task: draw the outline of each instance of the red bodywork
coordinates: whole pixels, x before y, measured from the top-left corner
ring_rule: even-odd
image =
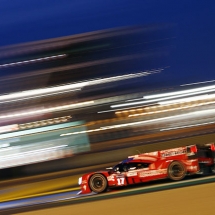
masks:
[[[178,161],[182,163],[186,169],[187,174],[195,174],[200,172],[200,167],[199,163],[204,163],[210,166],[214,165],[214,159],[210,157],[200,157],[196,156],[198,150],[196,145],[189,146],[176,148],[165,150],[158,151],[147,153],[131,156],[127,159],[121,162],[117,165],[110,171],[100,171],[96,172],[88,173],[82,176],[80,185],[81,189],[81,193],[84,194],[92,192],[89,185],[89,181],[91,176],[95,174],[100,174],[104,175],[107,180],[108,187],[116,187],[145,182],[153,180],[168,178],[168,168],[170,164],[174,161]],[[210,150],[215,150],[213,143],[208,146],[212,149]],[[119,168],[127,167],[127,169],[116,169]]]

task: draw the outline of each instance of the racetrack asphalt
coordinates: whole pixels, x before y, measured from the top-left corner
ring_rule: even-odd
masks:
[[[31,203],[31,208],[27,208],[27,205],[20,205],[20,209],[8,211],[2,211],[2,214],[14,214],[26,211],[30,211],[22,214],[30,215],[33,214],[47,214],[45,215],[54,214],[84,214],[87,210],[87,214],[93,214],[101,212],[103,214],[118,214],[116,215],[125,214],[130,214],[135,211],[142,215],[142,213],[151,215],[158,214],[163,214],[168,215],[198,214],[204,209],[201,213],[202,214],[213,214],[212,204],[215,200],[214,190],[215,191],[214,183],[215,181],[215,176],[208,177],[203,177],[176,182],[166,183],[129,189],[118,190],[117,192],[109,192],[104,194],[87,196],[82,198],[81,197],[75,198],[74,193],[72,194],[67,193],[65,199],[62,195],[58,195],[60,198],[59,202],[54,202],[51,204],[44,205],[45,201],[45,197],[39,198],[43,206],[38,208],[38,203],[32,206],[33,199],[28,199]],[[111,211],[111,206],[117,210]],[[170,210],[167,210],[169,206]],[[210,208],[210,213],[208,208]]]

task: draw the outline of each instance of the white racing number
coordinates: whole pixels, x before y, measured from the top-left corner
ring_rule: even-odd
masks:
[[[118,185],[124,185],[125,179],[126,178],[117,178],[117,181]]]

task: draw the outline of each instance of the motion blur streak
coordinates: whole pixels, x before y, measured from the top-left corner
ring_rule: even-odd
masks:
[[[150,120],[135,122],[122,124],[110,126],[105,127],[101,127],[101,129],[108,129],[124,127],[129,126],[137,125],[153,122],[164,121],[169,119],[178,118],[185,118],[191,116],[198,116],[210,114],[215,113],[215,110],[205,110],[201,111],[198,111],[190,113],[175,115],[177,116],[172,116],[160,118]]]
[[[40,95],[32,96],[27,97],[23,94],[22,98],[15,99],[5,100],[1,101],[1,95],[0,98],[0,103],[4,104],[6,103],[13,102],[17,102],[25,100],[35,99],[45,97],[56,95],[60,95],[60,94],[72,92],[79,91],[81,90],[81,88],[77,88],[75,89],[67,90],[58,92],[50,93],[43,94],[41,93]]]
[[[211,114],[215,113],[215,110],[201,110],[203,111],[198,111],[184,114],[180,114],[173,116],[166,117],[162,117],[154,119],[142,121],[127,123],[115,125],[113,125],[102,127],[95,129],[84,131],[79,132],[75,132],[63,134],[59,135],[62,136],[75,135],[83,133],[94,132],[106,130],[111,129],[115,129],[124,127],[135,126],[152,123],[161,122],[165,123],[165,121],[168,122],[168,120],[173,119],[181,119],[185,118],[187,119],[190,117],[197,117],[195,116],[202,117]]]
[[[33,129],[29,129],[17,132],[9,133],[1,134],[0,139],[1,140],[7,138],[15,137],[19,136],[19,137],[32,134],[38,134],[36,133],[40,134],[41,132],[54,131],[60,128],[59,127],[58,125],[57,125],[53,125],[55,126],[49,126],[38,128]],[[64,128],[66,127],[70,127],[70,124],[64,124],[64,125],[62,124]]]
[[[93,101],[89,101],[85,102],[77,103],[72,104],[59,106],[57,107],[47,108],[31,111],[27,111],[19,113],[11,114],[4,115],[0,116],[1,119],[8,118],[18,117],[32,115],[36,114],[40,114],[52,112],[64,110],[71,109],[71,108],[83,106],[92,104],[95,102]]]
[[[155,98],[157,97],[157,99],[154,99],[145,101],[134,102],[122,104],[114,105],[111,106],[111,108],[117,108],[121,107],[137,105],[143,104],[158,103],[156,102],[167,100],[176,98],[185,97],[187,96],[199,94],[211,92],[215,91],[215,86],[213,86],[212,89],[198,90],[195,92],[195,88],[194,90],[193,88],[194,92],[187,93],[181,94],[181,91],[178,91],[170,94],[173,96],[169,96],[169,94],[166,98],[165,95],[166,94],[160,94],[160,96],[156,95],[155,94]],[[150,98],[153,98],[154,96],[150,96]],[[160,98],[160,97],[164,97],[165,98]],[[145,96],[144,99],[146,99]],[[182,95],[177,95],[180,94]],[[147,95],[146,97],[148,98]]]
[[[187,109],[195,107],[198,107],[206,105],[213,104],[215,103],[215,101],[208,101],[210,102],[206,102],[195,104],[189,104],[186,106],[180,107],[182,106],[167,109],[159,110],[150,111],[145,113],[133,114],[128,115],[128,117],[132,117],[148,115],[152,114],[161,113],[172,111],[179,110]],[[157,109],[169,106],[169,104],[165,104],[167,105],[161,105],[157,106],[147,107],[144,109],[149,110],[150,110],[154,108],[158,108]],[[122,114],[119,112],[115,113],[118,114]]]
[[[28,123],[20,124],[18,125],[18,129],[23,130],[21,129],[26,129],[40,127],[50,125],[61,123],[67,122],[73,117],[69,116],[64,116],[62,117],[52,118],[50,119],[38,121]],[[1,130],[1,126],[0,128]],[[10,131],[12,131],[11,129]]]
[[[188,86],[193,85],[202,84],[206,83],[215,82],[215,80],[211,80],[209,81],[205,81],[203,82],[191,83],[179,85],[182,86]]]
[[[150,99],[164,97],[172,96],[182,94],[188,94],[188,96],[190,92],[191,93],[196,92],[200,94],[203,90],[204,93],[206,91],[207,93],[207,90],[214,90],[215,88],[215,86],[213,85],[211,86],[202,87],[186,90],[177,91],[175,92],[165,93],[153,95],[144,96],[143,98],[146,99]]]
[[[19,128],[18,124],[12,124],[14,125],[0,126],[0,133],[3,133],[13,131],[19,130]]]
[[[169,128],[161,129],[160,131],[174,130],[177,129],[186,128],[199,126],[211,124],[214,124],[215,122],[208,122],[206,123],[196,124],[184,126]]]
[[[100,131],[108,129],[109,128],[97,128],[99,129],[94,129],[85,131],[75,132],[63,134],[59,135],[61,136],[66,136],[78,134],[87,133],[93,132]]]
[[[210,99],[215,98],[215,94],[210,94],[212,95],[204,95],[192,97],[189,97],[180,99],[167,101],[160,102],[157,104],[163,105],[170,104],[181,103],[194,101],[201,100]]]
[[[54,152],[54,151],[60,149],[58,148],[62,148],[67,146],[69,145],[60,145],[58,146],[52,147],[41,149],[34,150],[26,152],[18,153],[17,153],[13,156],[14,155],[9,155],[3,156],[1,157],[1,161],[9,161],[14,158],[19,159],[25,157],[26,155],[31,156],[31,155],[34,156],[38,154],[42,157],[44,152],[49,152],[50,154]],[[10,149],[8,148],[6,149],[4,150],[6,150]],[[48,155],[46,154],[45,154],[46,156]]]
[[[33,59],[22,61],[10,63],[5,64],[1,64],[0,67],[0,68],[3,67],[13,66],[25,64],[29,63],[33,63],[39,61],[45,61],[59,58],[66,57],[66,54],[60,54],[62,55],[49,56],[41,58]]]
[[[131,74],[124,75],[111,77],[107,78],[102,78],[95,80],[87,81],[78,83],[70,84],[63,86],[54,87],[50,88],[40,89],[31,90],[23,92],[15,93],[7,95],[4,95],[0,96],[0,101],[4,101],[10,99],[14,99],[18,98],[27,99],[37,98],[40,96],[45,97],[43,96],[47,96],[54,95],[49,93],[53,93],[57,94],[61,93],[64,93],[64,91],[68,92],[70,92],[65,90],[79,90],[84,87],[94,85],[107,83],[115,81],[119,81],[138,77],[145,76],[162,71],[164,69],[161,69],[159,70],[150,71],[146,72],[142,72]],[[26,96],[30,96],[30,98],[26,98]],[[32,96],[36,96],[37,97],[32,97]],[[11,100],[14,101],[18,101],[16,100]]]
[[[44,126],[49,125],[60,123],[69,122],[67,121],[73,117],[70,116],[64,116],[62,117],[54,118],[46,120],[37,121],[30,123],[20,124],[16,124],[4,126],[0,126],[0,133],[4,133],[9,132],[20,130],[33,128],[40,127]]]

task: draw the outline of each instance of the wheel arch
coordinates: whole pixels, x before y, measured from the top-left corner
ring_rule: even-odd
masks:
[[[179,160],[175,159],[173,160],[169,160],[167,163],[167,167],[166,165],[167,169],[168,169],[171,163],[172,164],[173,162],[177,162],[181,163],[185,168],[187,172],[187,167],[186,163],[182,160]]]
[[[104,176],[106,180],[107,186],[106,184],[106,189],[107,189],[109,185],[108,182],[107,176],[103,173],[101,172],[95,172],[91,174],[88,176],[88,186],[91,191],[93,191],[91,188],[90,184],[90,180],[93,176],[97,174],[100,175]]]
[[[182,180],[187,174],[187,167],[185,163],[181,160],[172,160],[172,161],[168,163],[167,170],[167,172],[168,178],[172,179],[172,180]],[[182,165],[182,166],[184,169],[184,171],[181,178],[180,177],[177,179],[176,178],[174,179],[172,178],[174,177],[170,176],[171,173],[170,172],[171,164],[172,166],[175,162],[176,166],[178,164]]]

